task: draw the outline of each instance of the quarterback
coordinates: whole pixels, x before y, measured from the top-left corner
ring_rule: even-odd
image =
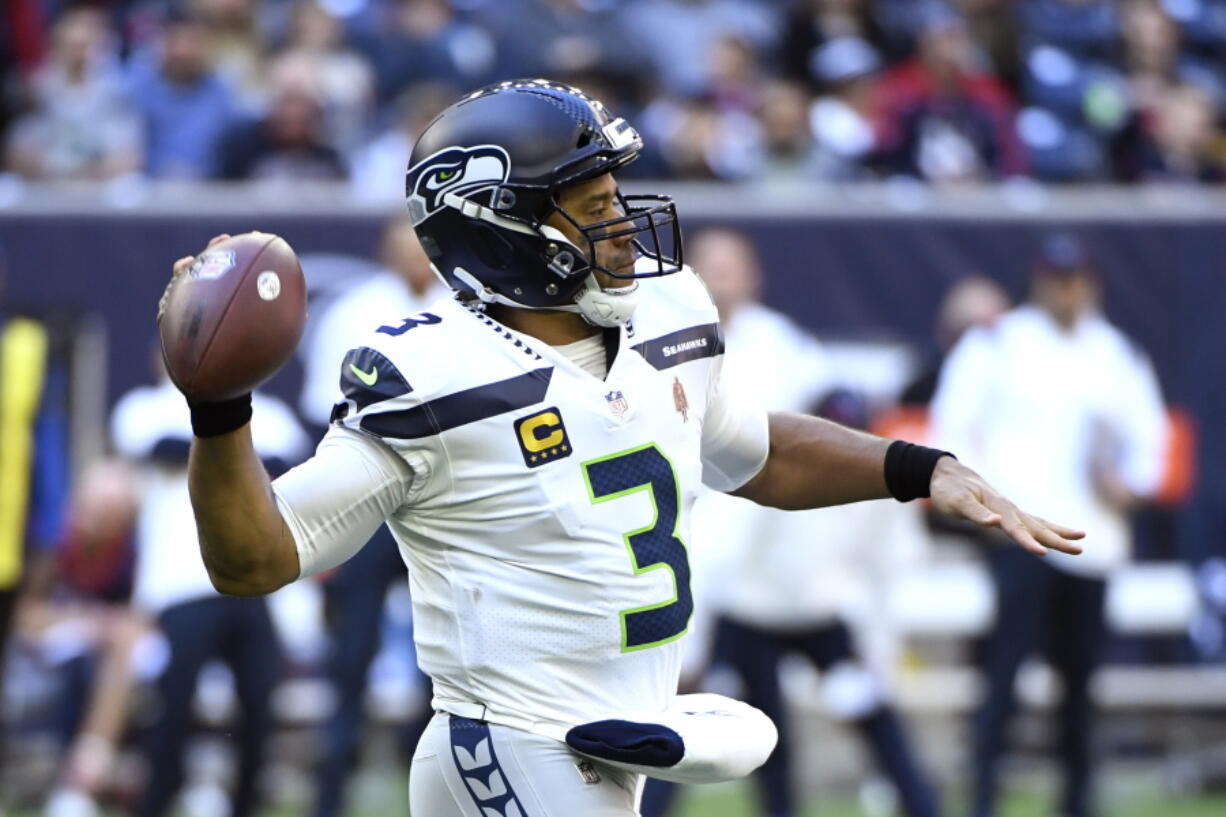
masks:
[[[811,417],[761,411],[721,385],[723,343],[715,307],[699,279],[683,264],[678,216],[669,197],[622,195],[612,174],[637,157],[643,143],[632,126],[577,89],[540,79],[504,82],[467,95],[434,119],[415,146],[407,175],[408,209],[422,245],[454,295],[396,323],[371,327],[340,364],[340,393],[329,431],[312,458],[270,484],[253,449],[243,403],[194,404],[191,488],[204,560],[219,591],[239,595],[261,595],[345,561],[386,521],[408,568],[419,662],[432,681],[435,716],[412,761],[410,807],[418,817],[628,817],[635,814],[642,769],[682,780],[708,754],[716,767],[746,771],[733,756],[751,741],[735,733],[752,722],[701,702],[675,707],[680,647],[693,611],[687,546],[691,508],[700,484],[779,508],[802,509],[879,498],[929,496],[945,514],[1001,528],[1025,550],[1078,552],[1081,533],[1026,514],[946,453],[860,433]],[[690,729],[685,718],[730,715]]]

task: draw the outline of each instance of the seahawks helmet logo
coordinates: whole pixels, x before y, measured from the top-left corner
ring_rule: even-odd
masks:
[[[408,207],[412,222],[416,227],[446,206],[446,198],[450,193],[465,198],[505,183],[509,175],[510,161],[507,152],[498,145],[482,145],[469,148],[453,147],[434,153],[408,170]]]

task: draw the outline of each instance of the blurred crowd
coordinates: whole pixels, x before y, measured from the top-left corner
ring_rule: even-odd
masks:
[[[365,198],[390,201],[402,194],[400,179],[413,138],[458,93],[501,79],[534,74],[575,83],[633,122],[649,147],[632,171],[639,176],[730,180],[859,180],[908,176],[941,184],[976,183],[1025,176],[1048,182],[1221,182],[1226,176],[1226,0],[264,0],[116,0],[77,4],[67,0],[12,0],[0,38],[0,125],[4,170],[36,180],[110,179],[131,174],[178,179],[346,179]]]

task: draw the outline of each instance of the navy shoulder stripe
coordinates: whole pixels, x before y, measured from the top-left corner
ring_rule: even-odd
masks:
[[[464,425],[530,406],[544,400],[553,372],[551,366],[499,381],[472,388],[434,399],[408,409],[374,414],[360,418],[360,428],[385,438],[410,439],[426,437]]]
[[[649,363],[659,371],[689,361],[722,354],[724,350],[724,341],[718,322],[686,328],[631,346]]]
[[[346,398],[353,401],[358,411],[378,402],[410,393],[413,389],[394,365],[382,353],[367,347],[359,347],[349,351],[341,365],[340,388]]]

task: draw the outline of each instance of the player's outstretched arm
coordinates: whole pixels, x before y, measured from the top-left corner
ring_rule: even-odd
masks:
[[[189,485],[203,559],[215,588],[226,595],[251,596],[267,594],[297,579],[299,575],[299,560],[293,536],[277,508],[268,476],[253,446],[249,424],[227,434],[193,440],[189,462]]]
[[[820,418],[797,414],[776,412],[769,415],[769,455],[760,473],[733,493],[764,505],[791,510],[821,507],[892,496],[886,481],[886,453],[894,441],[851,429]],[[1082,550],[1074,541],[1085,537],[1083,532],[1051,523],[1025,512],[994,490],[982,477],[953,458],[945,456],[937,460],[928,485],[934,507],[942,514],[1001,529],[1026,550],[1043,555],[1050,548],[1074,554]]]

